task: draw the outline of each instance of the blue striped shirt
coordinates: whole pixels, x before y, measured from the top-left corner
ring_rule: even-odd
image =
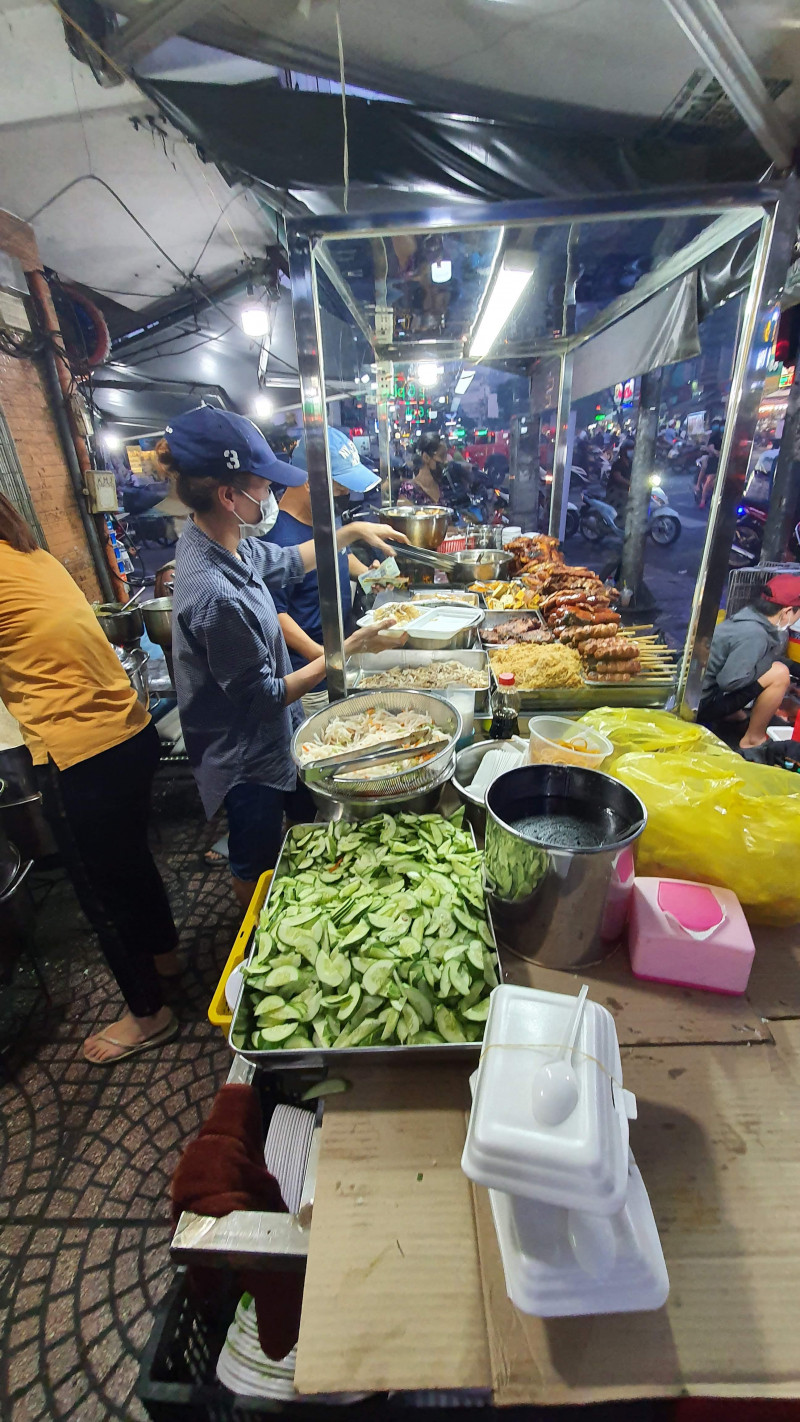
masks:
[[[212,817],[233,785],[250,781],[288,792],[296,787],[296,773],[289,750],[292,733],[304,718],[300,702],[285,707],[285,678],[293,670],[269,589],[301,581],[305,574],[297,546],[284,549],[252,537],[239,543],[238,558],[206,535],[189,518],[177,544],[173,607],[173,658],[178,705],[187,754],[194,771],[206,815]]]

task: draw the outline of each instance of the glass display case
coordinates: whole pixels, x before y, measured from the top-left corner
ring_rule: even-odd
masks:
[[[382,502],[395,500],[402,481],[416,497],[410,455],[421,432],[439,432],[451,458],[470,467],[468,480],[442,470],[442,501],[453,507],[455,483],[461,489],[458,525],[507,521],[525,531],[542,530],[562,540],[567,561],[617,579],[625,597],[643,597],[648,619],[677,650],[676,677],[663,699],[692,715],[725,583],[734,526],[754,438],[766,369],[763,338],[785,279],[800,205],[796,180],[783,183],[574,200],[453,207],[412,216],[308,218],[290,226],[290,268],[330,693],[344,695],[343,639],[326,434],[329,422],[355,432],[362,452],[380,468]],[[581,524],[589,476],[607,477],[603,462],[610,435],[631,437],[629,485],[614,524],[595,541]],[[710,421],[725,419],[716,477],[706,482],[707,510],[687,510],[687,491],[698,479]],[[685,511],[660,545],[651,529],[655,486]],[[671,451],[679,443],[684,474]]]

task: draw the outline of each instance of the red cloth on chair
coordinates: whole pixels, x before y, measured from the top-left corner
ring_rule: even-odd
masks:
[[[173,1176],[171,1190],[173,1219],[176,1223],[182,1211],[219,1217],[238,1209],[286,1213],[286,1208],[277,1183],[264,1164],[264,1147],[259,1102],[253,1087],[246,1085],[226,1085],[219,1091],[211,1111],[197,1138],[186,1146]],[[284,1357],[297,1342],[304,1280],[303,1271],[246,1269],[236,1274],[243,1290],[254,1295],[260,1343],[265,1353],[274,1360]],[[217,1271],[192,1265],[189,1271],[193,1292],[212,1302],[217,1289]]]

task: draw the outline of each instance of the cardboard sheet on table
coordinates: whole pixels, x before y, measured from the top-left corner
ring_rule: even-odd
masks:
[[[632,974],[626,947],[621,947],[609,958],[576,974],[546,969],[505,952],[502,956],[505,981],[556,992],[577,993],[581,981],[589,982],[591,998],[605,1005],[614,1015],[621,1045],[689,1043],[715,1043],[770,1040],[770,1028],[763,1018],[800,1016],[800,925],[781,929],[760,927],[754,930],[756,953],[747,993],[738,997],[637,980]]]
[[[295,1382],[302,1393],[419,1388],[485,1388],[491,1381],[470,1184],[459,1168],[469,1102],[468,1077],[475,1064],[472,1058],[462,1064],[428,1063],[413,1067],[370,1067],[362,1072],[347,1071],[354,1089],[327,1102],[324,1114]]]
[[[671,1281],[669,1304],[659,1312],[579,1319],[539,1320],[521,1315],[507,1299],[486,1190],[475,1188],[476,1213],[495,1401],[501,1405],[578,1402],[678,1394],[800,1397],[800,1215],[800,1145],[796,1128],[800,1082],[800,1022],[776,1023],[776,1041],[754,1044],[623,1050],[625,1082],[639,1097],[639,1119],[631,1127],[631,1143],[654,1207]]]

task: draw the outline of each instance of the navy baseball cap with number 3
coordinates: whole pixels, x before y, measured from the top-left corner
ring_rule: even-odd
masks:
[[[307,474],[278,460],[258,427],[249,419],[239,414],[204,405],[177,417],[165,429],[165,436],[174,460],[182,474],[214,478],[223,483],[238,471],[288,486],[298,486],[306,481]]]

